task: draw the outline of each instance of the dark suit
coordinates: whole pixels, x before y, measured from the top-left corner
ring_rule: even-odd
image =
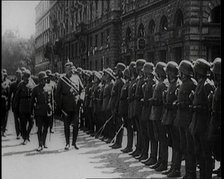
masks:
[[[68,116],[64,116],[64,130],[65,134],[66,144],[70,144],[69,137],[70,139],[70,126],[72,123],[73,127],[73,140],[72,144],[75,144],[77,139],[78,131],[78,125],[79,121],[78,117],[79,112],[78,105],[79,96],[83,88],[82,83],[78,75],[75,75],[71,77],[70,78],[77,87],[77,92],[75,91],[69,86],[61,79],[59,79],[56,94],[57,103],[59,107],[59,109],[63,110],[67,115]]]

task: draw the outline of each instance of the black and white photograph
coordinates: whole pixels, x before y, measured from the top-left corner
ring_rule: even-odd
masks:
[[[4,179],[127,179],[221,179],[221,0],[48,0],[1,0],[1,7],[2,12],[1,87],[1,176]]]

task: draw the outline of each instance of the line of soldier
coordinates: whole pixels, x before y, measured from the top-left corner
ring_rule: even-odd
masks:
[[[182,60],[179,65],[174,60],[167,63],[159,62],[155,65],[142,59],[138,59],[136,62],[132,61],[127,67],[122,63],[118,63],[114,70],[108,68],[98,72],[97,71],[81,70],[80,75],[83,81],[85,88],[85,96],[83,104],[83,111],[80,120],[81,128],[88,134],[108,143],[115,142],[110,147],[114,149],[122,148],[123,127],[127,128],[127,146],[120,151],[128,153],[143,163],[156,171],[161,172],[168,177],[181,177],[181,161],[185,160],[185,172],[184,179],[191,179],[196,178],[196,167],[199,165],[201,179],[210,179],[212,176],[212,172],[220,175],[220,168],[214,172],[214,159],[220,161],[221,153],[221,58],[216,58],[212,64],[203,59],[198,59],[193,62],[186,60]],[[168,146],[172,147],[172,162],[168,170]],[[135,151],[133,151],[133,140],[134,130],[137,134],[137,141],[135,147]]]

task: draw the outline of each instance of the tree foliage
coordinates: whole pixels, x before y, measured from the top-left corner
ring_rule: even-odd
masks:
[[[34,70],[35,52],[35,40],[33,36],[32,36],[28,39],[21,38],[17,32],[10,30],[8,30],[3,34],[2,39],[2,67],[7,69],[8,73],[10,74],[14,74],[18,67],[20,67],[24,66],[32,71]]]

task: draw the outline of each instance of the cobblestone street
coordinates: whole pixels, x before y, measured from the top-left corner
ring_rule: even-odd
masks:
[[[77,144],[80,148],[78,151],[72,148],[68,151],[64,150],[65,141],[62,122],[58,121],[54,125],[55,133],[50,135],[48,134],[47,140],[48,148],[39,153],[36,152],[37,144],[36,126],[34,126],[31,135],[31,142],[25,146],[21,145],[22,139],[16,140],[14,125],[12,118],[12,113],[10,112],[9,116],[7,137],[2,138],[2,178],[7,179],[41,179],[74,179],[97,178],[165,178],[165,176],[145,166],[137,160],[127,154],[123,154],[120,149],[112,150],[109,145],[84,133],[80,130]],[[124,136],[123,146],[126,146],[126,136]],[[169,155],[169,162],[171,158]],[[182,167],[182,174],[183,172],[183,166]],[[183,161],[181,165],[184,165]]]

